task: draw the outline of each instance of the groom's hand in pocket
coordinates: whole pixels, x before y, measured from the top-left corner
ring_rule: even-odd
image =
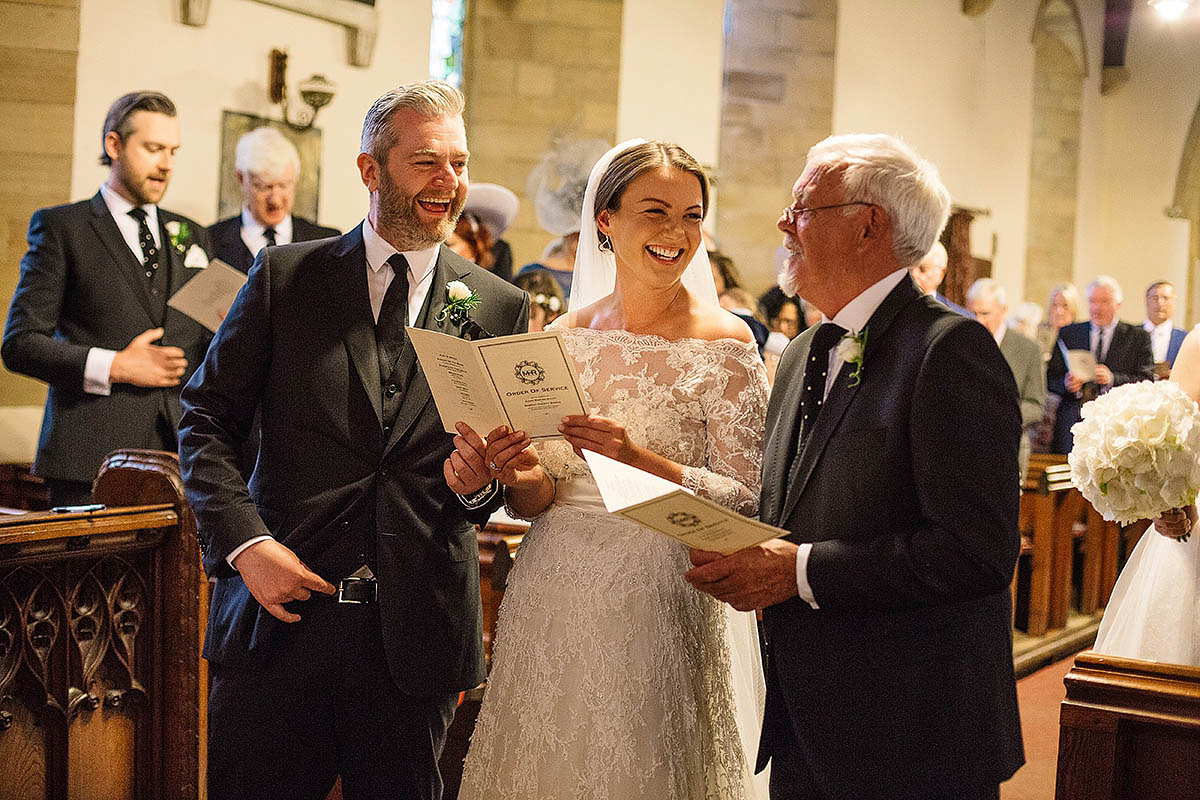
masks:
[[[273,539],[265,539],[250,546],[236,557],[233,563],[254,598],[272,615],[284,622],[297,622],[301,617],[284,609],[282,605],[293,600],[307,601],[313,591],[329,594],[336,592],[335,587],[312,571],[288,547]]]
[[[693,587],[729,604],[739,611],[747,611],[764,608],[784,601],[798,594],[796,570],[796,545],[783,539],[773,539],[756,546],[750,547],[724,556],[718,553],[694,549],[689,552],[693,568],[683,576]]]

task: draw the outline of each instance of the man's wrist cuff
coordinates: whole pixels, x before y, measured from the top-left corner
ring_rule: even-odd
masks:
[[[463,506],[469,509],[475,509],[481,507],[493,498],[499,489],[499,482],[494,478],[489,484],[473,493],[464,495],[460,494],[455,494]]]

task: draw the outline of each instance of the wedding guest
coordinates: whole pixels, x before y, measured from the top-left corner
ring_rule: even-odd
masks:
[[[1075,323],[1078,319],[1080,303],[1078,290],[1071,284],[1059,284],[1052,288],[1048,298],[1045,319],[1039,326],[1036,338],[1044,354],[1044,359],[1048,361],[1058,339],[1058,333],[1061,328]]]
[[[954,313],[919,289],[907,271],[924,256],[948,216],[950,197],[933,167],[892,136],[857,134],[829,138],[814,146],[778,224],[790,254],[780,285],[811,300],[829,320],[795,338],[780,363],[766,424],[761,520],[789,531],[787,536],[725,556],[694,550],[687,581],[742,610],[761,608],[767,653],[767,700],[758,766],[771,762],[771,798],[997,800],[1000,785],[1024,762],[1013,669],[1009,586],[1019,549],[1017,465],[1020,419],[1013,379],[993,339],[983,327]]]
[[[460,255],[505,280],[512,280],[512,267],[511,250],[501,238],[516,217],[519,205],[517,196],[505,187],[488,183],[473,183],[455,232],[447,239],[446,245]]]
[[[529,332],[539,332],[565,312],[566,304],[557,281],[544,271],[535,270],[516,276],[512,281],[515,286],[526,291],[530,299],[530,313]]]
[[[755,616],[735,613],[689,587],[680,577],[687,564],[687,547],[606,512],[589,469],[581,457],[585,448],[635,466],[748,515],[755,514],[766,384],[762,364],[746,326],[719,308],[701,237],[701,224],[708,207],[708,185],[700,165],[677,145],[637,140],[613,147],[594,167],[587,187],[571,312],[552,326],[561,330],[593,414],[565,418],[562,438],[531,446],[522,432],[487,442],[485,453],[458,439],[461,455],[495,469],[511,514],[532,519],[501,606],[491,675],[465,766],[460,799],[561,798],[691,800],[698,798],[764,798],[764,789],[749,776],[756,743],[761,672]]]
[[[110,106],[102,130],[100,163],[110,168],[107,179],[92,199],[39,210],[31,217],[27,236],[29,248],[23,258],[0,349],[6,368],[49,384],[33,472],[47,481],[53,506],[90,503],[92,482],[107,453],[120,448],[176,449],[176,430],[181,414],[179,387],[199,364],[212,337],[208,329],[166,304],[171,295],[209,264],[207,231],[193,220],[159,207],[171,178],[181,136],[174,103],[158,91],[136,91],[121,96]]]
[[[804,317],[800,301],[796,297],[786,295],[778,286],[774,286],[762,294],[759,299],[759,306],[766,318],[769,329],[773,332],[779,333],[789,341],[795,337],[802,329],[809,326],[802,324]]]
[[[216,257],[243,272],[247,272],[261,247],[320,239],[340,235],[337,229],[320,225],[292,213],[294,205],[297,179],[300,171],[300,156],[294,144],[276,128],[264,126],[244,134],[238,141],[235,151],[236,175],[244,197],[241,213],[216,222],[209,230]]]
[[[1036,341],[1038,329],[1043,319],[1043,311],[1040,305],[1032,301],[1024,301],[1016,306],[1007,317],[1006,324],[1013,330],[1021,335]]]
[[[1154,358],[1156,379],[1168,378],[1187,331],[1174,326],[1173,316],[1175,308],[1175,286],[1167,281],[1156,281],[1147,288],[1145,299],[1146,305],[1146,319],[1143,323],[1143,328],[1150,334],[1152,351]]]
[[[1004,322],[1007,311],[1006,291],[992,278],[982,278],[975,281],[966,293],[967,307],[978,321],[992,334],[1015,379],[1019,397],[1022,426],[1022,436],[1020,441],[1018,483],[1023,482],[1030,454],[1032,434],[1041,420],[1047,391],[1045,371],[1040,349],[1035,341],[1017,332]]]
[[[376,100],[365,117],[356,165],[369,197],[365,221],[340,238],[263,248],[201,366],[185,390],[179,453],[183,480],[196,519],[206,573],[215,580],[204,648],[211,681],[208,704],[208,796],[214,798],[324,798],[340,775],[344,797],[441,800],[438,759],[461,692],[485,679],[476,532],[500,501],[492,478],[459,465],[405,331],[407,323],[461,337],[464,324],[439,313],[448,303],[448,283],[462,280],[482,298],[467,321],[500,335],[526,331],[528,304],[523,293],[443,247],[466,198],[468,154],[461,92],[438,80],[394,88]],[[235,459],[258,406],[262,407],[260,456],[247,484]],[[459,468],[456,494],[445,482]]]
[[[948,254],[945,247],[939,242],[935,242],[930,250],[911,271],[914,280],[922,291],[936,299],[944,305],[963,316],[970,316],[970,312],[965,308],[953,302],[943,295],[939,289],[944,278],[948,267]]]
[[[529,176],[527,191],[534,197],[534,212],[540,227],[557,237],[548,244],[539,261],[524,265],[518,274],[541,269],[557,280],[564,297],[569,301],[571,296],[575,258],[578,244],[581,208],[590,168],[597,158],[608,149],[607,143],[597,139],[557,141],[544,155]]]
[[[719,304],[740,319],[749,327],[761,355],[770,332],[764,322],[756,317],[753,299],[742,287],[740,276],[732,258],[714,249],[707,250]],[[741,291],[741,297],[736,300],[731,292]]]
[[[1071,427],[1081,419],[1081,409],[1084,402],[1113,387],[1141,380],[1154,380],[1150,335],[1141,327],[1124,322],[1117,317],[1123,297],[1120,285],[1110,276],[1099,276],[1086,286],[1090,321],[1068,325],[1061,328],[1047,367],[1048,390],[1061,398],[1056,416],[1052,452],[1064,454],[1070,452],[1073,441]],[[1092,353],[1096,366],[1093,374],[1078,375],[1069,371],[1065,353],[1072,350],[1082,350]]]

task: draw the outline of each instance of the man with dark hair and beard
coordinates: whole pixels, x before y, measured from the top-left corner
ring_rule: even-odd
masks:
[[[339,774],[345,798],[441,798],[437,761],[460,692],[485,678],[475,523],[483,523],[500,498],[488,466],[455,456],[404,328],[408,324],[462,336],[464,326],[506,335],[527,330],[529,304],[525,293],[450,252],[442,243],[453,230],[466,198],[468,157],[461,92],[442,82],[429,81],[397,88],[375,102],[365,120],[357,164],[371,199],[367,219],[341,238],[262,249],[200,369],[185,389],[179,451],[188,499],[195,510],[206,570],[215,579],[204,655],[210,660],[209,797],[324,798]],[[482,299],[465,322],[441,313],[451,282],[462,281]],[[262,404],[260,453],[248,486],[237,470],[237,454]],[[457,495],[446,486],[452,477],[465,494]]]
[[[176,427],[181,415],[179,389],[199,363],[212,336],[206,328],[166,304],[169,297],[209,263],[206,230],[192,220],[158,207],[168,185],[181,136],[175,106],[169,98],[156,91],[134,91],[121,96],[110,107],[102,131],[101,164],[109,167],[109,176],[92,199],[35,211],[28,226],[28,244],[4,333],[2,355],[7,368],[48,383],[49,387],[34,469],[49,485],[52,505],[90,503],[93,480],[107,453],[119,448],[176,449]]]

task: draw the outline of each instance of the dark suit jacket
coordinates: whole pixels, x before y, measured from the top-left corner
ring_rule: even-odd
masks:
[[[1140,326],[1118,321],[1102,363],[1113,373],[1113,387],[1153,378],[1153,358],[1149,333]],[[1082,399],[1066,389],[1065,382],[1067,366],[1058,344],[1052,349],[1047,368],[1047,388],[1062,398],[1056,415],[1052,453],[1069,453],[1073,444],[1072,426],[1081,420]],[[1069,350],[1091,350],[1091,323],[1086,321],[1065,326],[1059,330],[1058,340]]]
[[[410,375],[393,429],[384,430],[379,370],[367,284],[362,228],[335,239],[263,249],[197,373],[183,392],[185,412],[180,431],[181,466],[188,498],[196,514],[206,571],[216,578],[204,655],[217,663],[242,664],[264,653],[280,623],[257,603],[224,558],[240,544],[267,532],[294,551],[310,568],[335,584],[366,560],[378,578],[382,636],[391,673],[401,689],[414,694],[446,693],[476,686],[484,677],[476,532],[473,524],[486,521],[490,508],[469,513],[445,484],[442,463],[452,450],[410,341],[403,347],[399,374]],[[452,322],[436,323],[449,280],[463,280],[483,297],[470,317],[495,335],[527,331],[528,295],[442,248],[419,326],[458,333]],[[258,405],[262,407],[261,451],[249,487],[238,473],[237,456]]]
[[[180,386],[164,389],[139,388],[129,384],[114,384],[109,397],[84,392],[83,377],[88,350],[93,347],[121,350],[137,335],[162,323],[165,331],[161,344],[182,347],[188,362],[184,383],[202,359],[211,337],[209,330],[170,307],[161,318],[161,301],[153,303],[141,264],[126,243],[99,192],[89,200],[38,210],[31,218],[28,234],[29,248],[21,263],[20,277],[9,311],[2,347],[3,362],[11,370],[47,382],[49,389],[34,469],[37,474],[56,479],[91,482],[107,453],[119,448],[163,448],[162,426],[176,427],[181,416]],[[188,225],[193,242],[211,254],[205,229],[193,221],[159,207],[158,212],[164,264],[168,269],[169,293],[174,293],[200,270],[184,267],[184,254],[172,247],[164,226],[173,220]]]
[[[232,216],[221,220],[209,227],[209,235],[214,248],[213,256],[244,272],[248,272],[254,261],[255,255],[249,251],[241,237],[241,212]],[[293,215],[293,243],[297,243],[338,236],[342,233],[334,228],[321,226],[298,216]]]
[[[782,725],[788,717],[822,792],[837,797],[889,797],[951,797],[957,789],[1004,781],[1024,762],[1012,660],[1009,584],[1019,550],[1017,456],[1021,425],[1014,380],[991,336],[983,326],[951,312],[905,277],[870,318],[859,385],[850,387],[849,369],[842,369],[799,455],[793,456],[802,377],[814,328],[798,335],[781,357],[767,414],[761,513],[763,521],[790,530],[789,541],[814,543],[806,570],[819,610],[797,597],[763,610],[767,652],[767,700],[759,764],[783,745]]]
[[[1018,478],[1023,479],[1031,447],[1031,438],[1041,421],[1047,393],[1045,369],[1041,347],[1033,340],[1010,329],[1005,332],[1000,344],[1000,350],[1011,371],[1018,387],[1023,433],[1020,445],[1020,466]]]

